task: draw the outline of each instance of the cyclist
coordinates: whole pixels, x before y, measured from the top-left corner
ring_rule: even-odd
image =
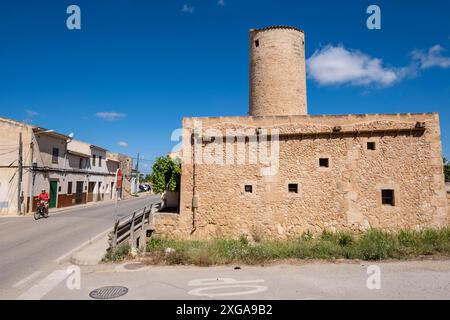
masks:
[[[44,205],[46,212],[48,212],[48,209],[50,198],[49,194],[47,193],[45,189],[42,189],[41,194],[39,194],[38,199],[39,202]]]

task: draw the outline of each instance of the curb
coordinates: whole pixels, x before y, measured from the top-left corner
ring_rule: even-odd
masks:
[[[91,238],[77,247],[55,260],[56,263],[60,263],[68,258],[72,263],[72,260],[76,261],[80,263],[80,265],[86,265],[82,263],[92,263],[91,259],[87,259],[83,258],[85,252],[90,253],[95,248],[94,245],[101,243],[103,239],[108,246],[108,234],[112,231],[112,227],[107,229],[99,234]],[[101,252],[101,258],[100,256],[99,263],[107,251],[106,249]],[[91,254],[99,256],[100,252],[96,252],[101,249],[99,248]],[[78,258],[79,255],[82,258]],[[77,262],[73,264],[78,264]]]
[[[70,258],[70,262],[75,265],[82,266],[94,266],[99,264],[102,260],[105,255],[107,250],[109,246],[108,241],[108,236],[107,234],[102,237],[96,241],[94,241],[83,249],[74,253]]]

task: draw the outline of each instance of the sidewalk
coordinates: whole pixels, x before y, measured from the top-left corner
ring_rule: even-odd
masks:
[[[84,204],[74,205],[62,208],[54,208],[49,210],[50,215],[58,214],[64,212],[86,208],[98,206],[102,206],[112,204],[115,202],[115,199],[107,199],[109,200],[98,201],[86,203]],[[155,195],[150,192],[142,192],[131,196],[127,199],[119,200],[118,203],[126,202],[134,199],[146,196]],[[0,218],[10,218],[29,217],[33,215],[33,212],[29,212],[23,215],[12,214],[6,215],[0,215]]]
[[[109,199],[107,200],[99,201],[86,203],[86,204],[75,205],[67,207],[62,208],[52,209],[48,212],[51,214],[55,214],[75,209],[81,209],[90,207],[95,206],[99,206],[111,204],[115,203],[115,199]],[[138,193],[134,195],[132,195],[128,198],[121,200],[118,201],[118,203],[127,202],[127,201],[146,196],[154,195],[152,193],[146,192],[144,193]]]

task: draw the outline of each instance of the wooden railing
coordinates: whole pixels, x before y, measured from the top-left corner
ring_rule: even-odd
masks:
[[[155,203],[157,204],[152,204],[126,217],[117,220],[112,231],[109,235],[109,246],[110,250],[113,249],[122,244],[128,242],[132,249],[132,250],[145,248],[146,240],[150,232],[154,231],[153,220],[153,214],[161,208],[161,203]]]

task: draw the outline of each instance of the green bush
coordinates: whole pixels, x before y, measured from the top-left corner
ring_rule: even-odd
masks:
[[[360,256],[365,260],[380,260],[385,259],[392,256],[392,251],[393,247],[391,242],[392,242],[388,234],[382,231],[378,230],[370,230],[364,234],[358,243],[358,248],[360,252]]]
[[[122,261],[129,256],[131,249],[129,245],[127,244],[122,244],[115,249],[113,250],[108,250],[104,258],[103,259],[104,262],[117,262]]]
[[[354,241],[354,239],[352,235],[348,233],[343,232],[339,232],[337,235],[338,239],[338,244],[342,247],[346,247],[352,245]]]

